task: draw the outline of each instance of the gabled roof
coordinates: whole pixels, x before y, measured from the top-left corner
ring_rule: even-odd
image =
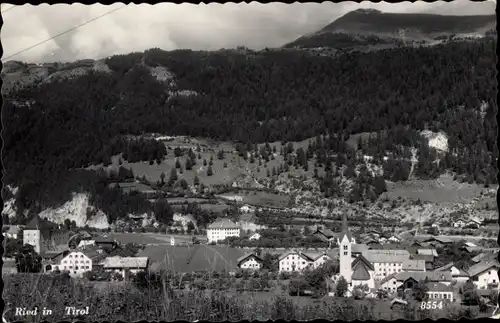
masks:
[[[353,260],[352,265],[351,265],[353,269],[358,266],[362,265],[368,269],[369,270],[374,270],[374,268],[373,264],[368,261],[362,254],[357,257],[357,258]]]
[[[149,257],[152,270],[170,270],[182,273],[204,271],[208,270],[217,271],[232,271],[236,269],[238,265],[238,259],[245,254],[245,250],[240,248],[232,248],[225,246],[215,246],[196,244],[198,245],[176,246],[149,246],[139,252],[136,256],[143,257]]]
[[[42,219],[39,215],[36,215],[35,217],[31,219],[29,223],[25,226],[24,230],[41,230],[41,231],[54,229],[58,227],[57,226],[56,224],[50,221]]]
[[[353,270],[351,278],[353,280],[357,280],[366,281],[371,279],[370,275],[368,271],[368,269],[364,263],[364,262],[361,261],[357,263],[356,264],[353,268]]]
[[[432,242],[434,241],[439,242],[444,244],[453,243],[453,240],[450,239],[445,237],[437,237],[433,236],[423,241],[426,242]]]
[[[243,261],[251,257],[255,258],[257,261],[261,262],[264,260],[255,254],[253,253],[248,253],[244,255],[243,256],[238,258],[237,261],[239,265],[242,261]]]
[[[406,260],[410,258],[410,253],[405,250],[368,250],[365,254],[366,259],[372,263],[401,263]]]
[[[422,255],[433,255],[431,256],[437,257],[438,255],[436,249],[417,249],[417,254]]]
[[[337,233],[336,233],[331,230],[327,228],[323,229],[318,229],[313,233],[315,234],[319,233],[323,235],[328,238],[333,238],[337,236]]]
[[[497,260],[496,262],[496,258],[494,261],[490,260],[491,261],[487,261],[481,262],[470,267],[468,271],[470,277],[473,277],[493,268],[498,269],[499,266]]]
[[[114,257],[108,257],[104,260],[103,265],[104,268],[138,268],[142,269],[147,268],[148,262],[148,258],[146,257],[121,257],[118,256]]]
[[[452,282],[452,277],[450,272],[443,271],[439,272],[434,272],[430,271],[426,272],[412,272],[405,271],[397,273],[395,277],[397,281],[404,281],[411,278],[417,281],[425,280],[427,278],[431,282],[443,282],[441,281]]]
[[[413,254],[411,258],[415,260],[424,260],[426,262],[433,262],[435,257],[432,255],[427,255],[415,254],[414,256]]]
[[[351,247],[351,252],[354,253],[364,253],[369,250],[368,246],[365,244],[352,244]]]
[[[446,271],[451,270],[454,265],[454,263],[452,262],[450,263],[449,263],[441,267],[435,269],[434,271]]]
[[[227,218],[220,218],[215,221],[208,226],[208,229],[236,229],[241,227],[239,226],[229,219]]]
[[[425,261],[423,260],[407,259],[409,260],[405,260],[402,264],[402,269],[405,270],[410,271],[415,270],[420,271],[424,271],[426,267],[425,266]]]
[[[396,278],[397,273],[393,273],[389,275],[382,279],[380,282],[381,285],[388,281],[389,281],[394,278],[395,280]]]

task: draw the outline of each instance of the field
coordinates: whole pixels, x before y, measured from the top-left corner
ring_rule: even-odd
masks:
[[[304,320],[318,319],[350,321],[355,320],[392,320],[398,318],[408,320],[423,319],[424,317],[457,319],[466,314],[461,308],[446,308],[442,311],[422,312],[418,306],[402,310],[391,310],[387,301],[374,299],[358,300],[326,297],[316,300],[304,297],[291,297],[281,294],[265,293],[240,293],[228,291],[209,292],[196,290],[180,293],[165,287],[160,287],[153,290],[138,287],[126,282],[101,284],[72,279],[64,275],[16,274],[3,277],[5,285],[4,294],[5,308],[4,317],[9,321],[15,321],[15,307],[23,307],[31,309],[35,307],[52,309],[51,317],[31,316],[29,322],[83,320],[87,321],[118,320],[134,321],[138,320],[191,321],[199,320],[214,321],[267,320],[271,319],[296,320]],[[89,307],[89,315],[73,317],[65,315],[65,306],[74,306],[78,308]]]
[[[276,208],[282,208],[287,207],[290,199],[290,197],[273,193],[262,191],[239,190],[233,193],[229,193],[218,195],[224,199],[232,199],[241,197],[243,203],[252,205],[256,206]]]
[[[170,244],[170,237],[174,236],[176,244],[178,243],[191,242],[194,235],[176,235],[156,233],[109,233],[107,238],[115,239],[123,244],[131,243],[144,244]]]
[[[481,192],[489,190],[482,186],[475,184],[461,183],[454,181],[451,175],[446,174],[435,180],[412,180],[404,182],[387,182],[388,192],[384,195],[391,199],[403,198],[415,201],[419,199],[423,202],[450,203],[470,203],[475,199],[481,197]],[[490,203],[495,203],[493,196],[480,199]],[[496,189],[495,186],[489,189]]]

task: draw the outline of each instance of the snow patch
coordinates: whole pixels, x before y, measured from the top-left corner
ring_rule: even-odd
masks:
[[[421,131],[421,135],[427,139],[429,147],[433,148],[437,150],[447,152],[448,150],[448,140],[447,135],[443,132],[438,132],[438,133],[427,130]]]
[[[63,224],[66,219],[68,219],[75,222],[78,227],[82,227],[87,226],[102,229],[108,228],[107,216],[100,210],[95,210],[94,207],[89,204],[89,195],[86,193],[79,193],[77,194],[73,194],[73,198],[61,206],[56,208],[49,208],[39,213],[41,218],[46,218],[55,223]],[[87,210],[95,211],[95,214],[91,219],[87,220]]]

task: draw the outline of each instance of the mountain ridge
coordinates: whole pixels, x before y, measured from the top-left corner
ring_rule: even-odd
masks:
[[[456,37],[485,36],[496,27],[496,15],[488,15],[455,16],[426,13],[387,13],[374,9],[357,9],[342,16],[315,32],[300,37],[294,41],[284,45],[285,48],[296,47],[310,48],[315,47],[336,47],[340,48],[358,46],[366,46],[378,44],[386,44],[403,45],[402,41],[414,41],[432,43],[435,39]]]

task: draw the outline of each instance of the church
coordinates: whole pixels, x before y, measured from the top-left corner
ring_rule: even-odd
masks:
[[[353,256],[352,251],[352,246],[355,245],[355,240],[352,234],[349,230],[347,222],[347,217],[344,213],[342,221],[342,230],[339,236],[339,273],[332,278],[336,282],[341,276],[347,281],[349,294],[355,286],[362,285],[367,285],[371,289],[375,288],[374,275],[374,266],[362,255]]]

